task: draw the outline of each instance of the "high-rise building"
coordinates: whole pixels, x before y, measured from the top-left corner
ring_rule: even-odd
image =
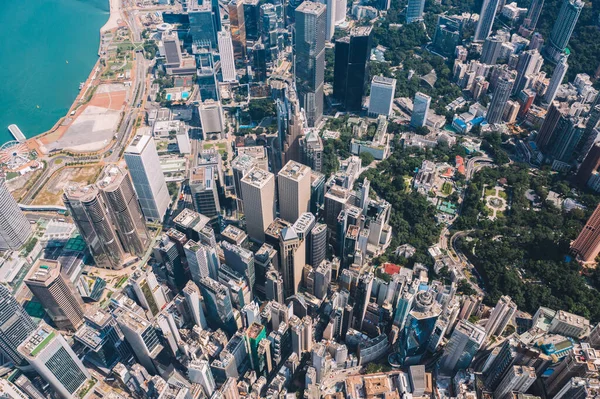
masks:
[[[202,277],[210,276],[209,259],[210,255],[209,248],[202,244],[196,242],[192,240],[188,240],[184,246],[184,251],[192,279],[197,285]]]
[[[284,290],[283,279],[281,275],[276,269],[271,269],[266,272],[265,293],[267,299],[275,301],[279,303],[284,303]]]
[[[195,282],[190,280],[182,290],[183,295],[186,301],[187,306],[195,325],[199,326],[202,329],[206,329],[207,326],[206,319],[202,305],[202,298],[200,290]]]
[[[97,186],[93,185],[84,186],[70,185],[65,188],[63,200],[90,252],[94,259],[96,266],[109,269],[118,270],[122,268],[125,258],[125,253],[120,243],[116,232],[110,219],[109,213],[101,196],[100,191]]]
[[[534,367],[522,366],[516,366],[516,365],[508,369],[508,371],[494,392],[494,398],[501,399],[512,399],[513,397],[512,392],[516,392],[525,393],[535,381],[537,377]]]
[[[556,19],[547,44],[545,48],[546,54],[551,61],[555,63],[559,61],[561,56],[563,55],[573,32],[580,14],[584,6],[584,1],[580,0],[563,0],[560,10]]]
[[[306,254],[304,241],[300,239],[293,227],[286,227],[280,231],[280,253],[281,261],[280,270],[282,271],[284,287],[284,297],[286,298],[297,293],[301,283],[302,277],[302,273],[305,263]]]
[[[569,115],[562,115],[559,119],[545,149],[545,154],[557,161],[568,163],[574,160],[578,146],[583,137],[585,126],[584,119],[582,118]]]
[[[233,51],[235,55],[235,59],[239,62],[243,62],[246,56],[246,31],[243,0],[231,0],[228,5],[231,35],[233,46]]]
[[[421,92],[417,92],[414,97],[413,108],[410,124],[413,127],[422,127],[426,126],[428,113],[431,101],[431,97]]]
[[[372,37],[371,39],[372,26],[353,28],[348,36],[336,40],[335,45],[335,56],[334,71],[333,94],[338,101],[341,101],[345,108],[350,111],[359,111],[362,107],[362,102],[366,87],[368,76],[368,62],[370,58]]]
[[[30,290],[42,305],[58,329],[66,329],[74,331],[83,323],[83,302],[70,281],[61,272],[61,264],[57,261],[43,259],[39,259],[32,267],[25,278],[24,282]]]
[[[323,141],[319,135],[319,132],[315,129],[306,129],[304,136],[299,138],[299,144],[301,155],[301,162],[310,167],[312,171],[321,172],[323,164],[323,156],[324,148]]]
[[[271,224],[275,217],[275,179],[273,174],[255,167],[241,179],[241,185],[243,196],[243,203],[246,216],[246,226],[249,238],[259,242],[264,242],[266,228]]]
[[[482,55],[480,58],[480,62],[484,64],[492,65],[496,64],[501,52],[502,45],[505,41],[505,36],[500,34],[490,36],[485,39],[482,50]]]
[[[555,98],[560,85],[561,85],[566,74],[569,66],[567,62],[568,56],[567,54],[562,54],[554,70],[544,97],[544,102],[551,105]]]
[[[406,15],[406,22],[411,23],[423,20],[423,15],[425,0],[408,0]]]
[[[309,244],[310,243],[309,257],[306,262],[315,268],[319,266],[326,258],[327,248],[327,226],[321,223],[317,223],[311,231]]]
[[[498,7],[499,1],[501,0],[484,0],[482,6],[481,10],[479,14],[479,21],[475,32],[474,41],[478,41],[482,42],[488,37],[492,29]]]
[[[333,38],[335,29],[336,21],[335,23],[336,15],[336,8],[338,0],[325,0],[326,8],[326,33],[325,35],[326,41],[330,41]]]
[[[332,267],[332,263],[323,261],[314,270],[314,295],[318,298],[322,300],[326,297],[331,281]]]
[[[63,398],[67,399],[75,397],[82,397],[78,395],[87,392],[89,385],[93,385],[90,374],[60,333],[42,322],[26,339],[17,349],[33,368],[52,388],[58,394]]]
[[[140,257],[144,255],[149,244],[150,236],[145,224],[144,217],[136,196],[131,178],[128,173],[114,164],[113,166],[106,167],[101,178],[96,182],[99,189],[103,200],[107,208],[110,219],[125,252]]]
[[[459,19],[454,17],[443,15],[439,15],[433,42],[435,50],[443,55],[450,56],[454,54],[457,46],[460,45],[462,38],[462,21]]]
[[[141,270],[136,270],[131,276],[130,283],[141,306],[148,311],[155,317],[168,302],[162,285],[158,281],[154,273],[150,270],[145,271]]]
[[[207,360],[201,359],[197,359],[191,361],[188,367],[188,377],[192,383],[199,384],[202,388],[204,392],[207,397],[211,395],[215,392],[216,386],[212,372],[209,364]]]
[[[218,20],[219,26],[215,26],[217,19],[215,17],[213,8],[210,3],[206,2],[199,4],[193,1],[196,4],[191,5],[188,9],[189,22],[190,30],[189,30],[193,43],[198,47],[217,49],[217,32],[221,30],[220,25],[220,14],[218,6],[218,1],[216,9],[219,14]]]
[[[212,219],[217,218],[220,214],[220,205],[215,172],[216,167],[211,165],[202,165],[194,168],[190,174],[189,185],[195,210],[200,213]]]
[[[553,398],[554,399],[586,399],[595,396],[600,389],[600,384],[597,379],[574,377],[567,382]]]
[[[143,213],[147,220],[152,221],[162,221],[170,202],[170,198],[163,172],[160,166],[160,162],[153,138],[149,135],[136,135],[131,143],[125,150],[124,157],[132,179],[137,197]]]
[[[259,351],[259,345],[262,340],[266,338],[266,330],[264,326],[255,322],[247,328],[246,334],[246,339],[248,344],[251,363],[252,367],[258,375],[262,375],[261,360],[258,353]]]
[[[585,186],[589,180],[593,173],[595,173],[600,167],[600,144],[595,144],[588,152],[579,168],[576,178],[577,183],[581,186]]]
[[[540,71],[543,64],[543,59],[538,50],[529,50],[521,53],[516,67],[517,75],[513,89],[513,93],[517,93],[524,89],[528,88],[531,78]]]
[[[260,22],[261,18],[260,13],[260,5],[258,0],[244,0],[243,5],[244,13],[244,17],[246,32],[246,37],[247,41],[257,41],[260,36]]]
[[[486,339],[493,335],[500,336],[514,315],[517,309],[516,305],[509,296],[502,296],[498,301],[491,313],[485,327],[486,335]]]
[[[251,251],[238,245],[232,244],[226,241],[222,241],[221,244],[225,259],[225,264],[241,275],[245,277],[251,290],[253,289],[256,279],[254,255]]]
[[[21,389],[7,379],[0,379],[0,391],[5,399],[31,399],[31,397],[27,396]],[[33,398],[36,399],[38,398]]]
[[[435,329],[439,317],[442,311],[440,304],[436,301],[434,292],[430,290],[428,291],[419,291],[414,297],[412,307],[407,316],[402,333],[401,356],[406,364],[415,364],[415,362],[419,362],[424,353],[426,352],[429,341]]]
[[[527,29],[531,31],[535,30],[540,15],[544,4],[544,0],[533,0],[529,8],[528,12],[524,21],[523,26]]]
[[[600,252],[600,206],[599,204],[586,223],[586,224],[576,239],[571,245],[571,249],[582,262],[587,263],[593,263]]]
[[[237,81],[236,75],[235,62],[232,40],[231,34],[227,30],[223,30],[217,34],[218,40],[219,53],[221,61],[221,67],[223,82],[228,83]]]
[[[200,97],[204,102],[200,104],[199,110],[202,123],[202,105],[206,103],[210,100],[216,101],[218,102],[220,98],[220,93],[217,87],[217,74],[213,54],[208,48],[196,48],[196,84],[198,84]]]
[[[485,330],[465,320],[461,320],[455,328],[444,350],[444,353],[441,359],[440,368],[443,371],[451,374],[456,371],[462,369],[466,369],[470,364],[475,354],[479,350],[485,339]]]
[[[594,349],[587,343],[575,344],[573,348],[562,359],[554,368],[553,372],[545,381],[547,397],[554,397],[573,377],[590,378],[597,378],[598,372],[597,360],[600,354],[600,352]]]
[[[17,366],[23,365],[24,361],[22,355],[17,351],[17,347],[24,341],[35,328],[35,323],[23,308],[16,300],[7,287],[0,285],[0,351]]]
[[[0,176],[0,251],[9,250],[18,250],[27,242],[32,232],[31,225],[19,208],[17,203],[9,191],[4,178]]]
[[[219,137],[223,131],[224,127],[224,123],[223,110],[220,102],[216,100],[209,98],[200,103],[198,109],[203,133],[206,139],[215,136]]]
[[[392,106],[395,94],[396,80],[394,79],[381,76],[373,76],[371,84],[369,108],[368,109],[368,113],[375,116],[380,115],[390,116],[392,113]]]
[[[280,217],[285,220],[293,223],[299,218],[302,213],[309,211],[310,199],[311,171],[309,167],[294,161],[289,161],[279,172],[277,176],[278,193]]]
[[[490,102],[486,116],[488,123],[493,124],[501,123],[504,112],[504,109],[511,94],[515,79],[509,76],[501,76],[498,80],[491,102]]]
[[[326,21],[326,5],[310,1],[305,1],[295,9],[296,28],[295,41],[295,69],[296,85],[301,107],[305,110],[307,126],[313,127],[319,123],[323,114],[323,92],[325,57]]]
[[[209,325],[217,326],[217,328],[221,328],[229,334],[235,333],[237,327],[233,311],[233,307],[229,290],[225,285],[208,277],[203,277],[200,282],[199,287],[203,297],[206,310],[206,314]]]
[[[552,137],[560,119],[564,116],[568,115],[569,111],[569,106],[565,103],[559,102],[555,100],[550,105],[540,129],[535,140],[537,147],[543,151],[545,150]]]

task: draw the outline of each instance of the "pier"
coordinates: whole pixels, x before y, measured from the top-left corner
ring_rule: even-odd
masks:
[[[15,139],[16,140],[22,143],[26,141],[26,138],[20,129],[16,124],[12,124],[8,126],[8,129],[11,134]]]

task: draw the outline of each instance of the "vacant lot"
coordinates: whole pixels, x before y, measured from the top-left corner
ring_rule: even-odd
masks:
[[[66,168],[54,174],[33,200],[33,205],[63,205],[62,196],[64,189],[67,185],[72,183],[85,184],[94,183],[101,169],[100,165],[90,165],[92,166],[72,167]]]

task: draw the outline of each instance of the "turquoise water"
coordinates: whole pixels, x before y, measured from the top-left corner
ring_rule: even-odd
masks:
[[[1,0],[0,15],[0,115],[0,144],[12,139],[6,127],[13,123],[18,125],[26,137],[31,137],[50,129],[60,117],[64,116],[78,93],[79,83],[86,80],[96,62],[100,36],[99,30],[109,18],[109,0]]]

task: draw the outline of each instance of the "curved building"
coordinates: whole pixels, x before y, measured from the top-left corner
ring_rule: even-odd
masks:
[[[419,361],[427,349],[429,340],[434,331],[436,323],[441,313],[441,307],[435,299],[435,293],[432,291],[420,291],[415,296],[412,308],[408,315],[404,328],[402,341],[400,347],[405,364],[414,364]]]
[[[557,63],[567,47],[569,41],[574,30],[580,14],[584,6],[584,2],[581,0],[564,0],[558,15],[555,21],[552,31],[550,35],[548,44],[545,49],[548,57],[552,62]]]
[[[9,191],[4,178],[0,177],[0,251],[7,250],[16,250],[22,247],[28,240],[32,232],[31,225],[19,208],[18,204]]]

